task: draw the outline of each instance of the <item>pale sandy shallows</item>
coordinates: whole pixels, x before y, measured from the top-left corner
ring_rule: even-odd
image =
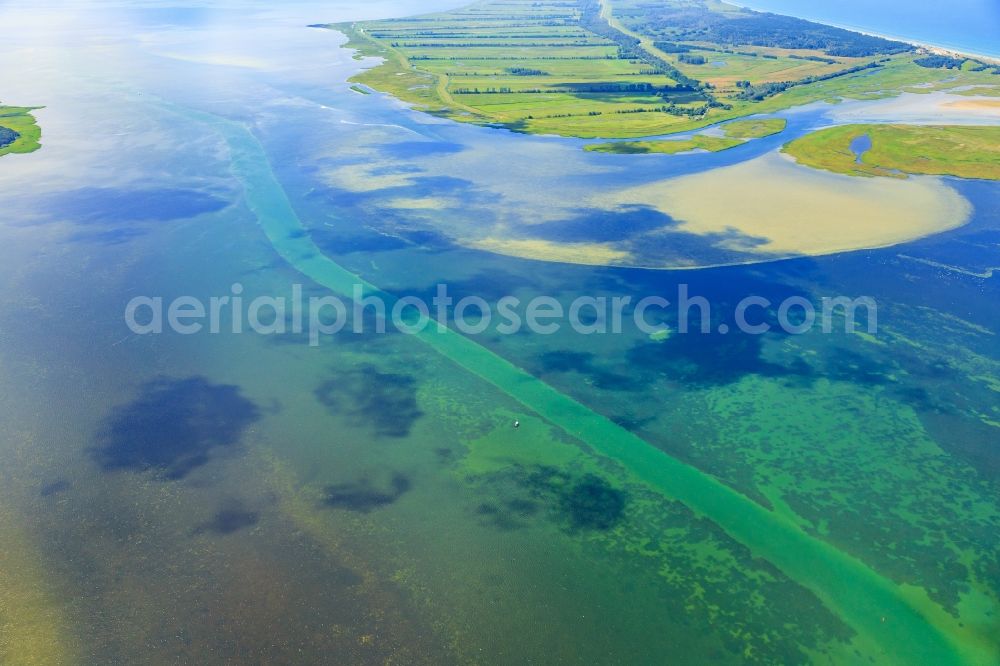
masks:
[[[474,248],[505,255],[538,260],[587,265],[630,265],[631,253],[615,248],[611,244],[594,243],[560,243],[537,239],[511,239],[491,237],[481,240],[464,240],[463,244]]]
[[[679,230],[702,235],[735,231],[745,238],[723,241],[727,247],[777,255],[819,255],[866,248],[885,247],[962,226],[970,219],[972,208],[967,200],[937,177],[914,177],[903,179],[853,177],[800,167],[779,154],[770,154],[745,163],[630,189],[612,195],[615,205],[650,205],[680,222]]]
[[[980,111],[993,112],[989,115],[995,115],[1000,121],[1000,99],[986,99],[976,98],[974,99],[950,102],[944,106],[952,108],[970,111]]]

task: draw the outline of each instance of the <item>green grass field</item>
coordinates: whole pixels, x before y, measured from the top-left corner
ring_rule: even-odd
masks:
[[[12,153],[30,153],[40,148],[41,130],[32,114],[33,108],[0,106],[0,157]]]
[[[929,69],[914,65],[915,53],[861,57],[833,56],[816,49],[798,49],[690,41],[679,45],[686,53],[667,53],[657,45],[666,32],[652,18],[665,7],[696,6],[722,14],[735,12],[732,7],[708,0],[667,0],[654,6],[642,0],[599,0],[600,18],[594,17],[595,0],[485,0],[461,9],[402,19],[329,25],[349,36],[347,47],[357,49],[361,55],[382,57],[385,62],[356,76],[352,81],[392,95],[424,111],[460,121],[503,126],[517,131],[585,138],[627,139],[686,132],[744,116],[771,113],[813,101],[888,97],[904,91],[923,92],[974,85],[996,86],[997,77],[988,71]],[[785,90],[756,101],[745,99],[747,86],[763,86],[790,84]],[[618,41],[638,40],[636,49],[620,50]],[[685,62],[689,55],[703,57],[701,65]],[[801,83],[807,77],[831,77]]]
[[[859,176],[905,177],[909,174],[948,175],[965,178],[1000,180],[1000,127],[961,126],[859,125],[847,125],[820,130],[787,144],[782,151],[792,156],[801,164],[838,173]],[[860,160],[851,147],[853,140],[866,135],[871,139],[871,148],[862,154]]]

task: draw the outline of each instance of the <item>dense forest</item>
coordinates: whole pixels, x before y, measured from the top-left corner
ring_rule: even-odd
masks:
[[[706,58],[700,55],[682,54],[678,56],[678,60],[683,63],[694,65],[704,65],[706,62]]]
[[[915,59],[914,63],[925,68],[938,69],[967,69],[970,71],[984,71],[992,69],[992,74],[1000,74],[1000,66],[992,66],[977,60],[951,57],[951,56],[931,54],[927,56]]]
[[[925,68],[938,68],[957,69],[962,67],[966,60],[940,55],[931,55],[914,60],[914,63]]]
[[[831,56],[862,57],[900,53],[913,50],[912,46],[902,43],[791,17],[745,10],[733,13],[714,12],[703,6],[666,6],[660,7],[649,7],[642,18],[641,32],[654,34],[673,41],[700,41],[732,46],[747,45],[793,49],[811,49],[820,50]],[[631,21],[641,20],[633,17]]]
[[[548,73],[542,70],[529,68],[518,67],[506,68],[506,72],[515,76],[525,76],[529,77],[544,76],[548,76]]]
[[[654,46],[661,51],[668,54],[679,53],[686,53],[691,50],[689,46],[677,44],[673,42],[663,41],[654,42]]]

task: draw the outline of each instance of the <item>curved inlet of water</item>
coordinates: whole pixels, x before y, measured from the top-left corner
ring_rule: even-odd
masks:
[[[416,337],[462,368],[492,384],[527,408],[591,447],[597,453],[615,459],[648,487],[680,502],[719,525],[726,533],[812,592],[859,634],[859,643],[877,651],[883,663],[977,664],[990,662],[989,648],[929,599],[922,589],[897,585],[852,556],[809,534],[787,519],[767,509],[701,471],[674,458],[473,341],[447,328],[442,332],[433,324]],[[246,201],[277,253],[302,274],[343,298],[352,298],[355,285],[362,285],[367,295],[381,297],[389,308],[397,299],[346,270],[322,253],[306,232],[270,166],[266,151],[249,129],[236,122],[194,110],[171,107],[176,112],[211,126],[225,138],[231,152],[231,172],[244,185]]]

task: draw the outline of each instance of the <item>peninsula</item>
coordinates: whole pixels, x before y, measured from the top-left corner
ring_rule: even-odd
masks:
[[[1000,86],[1000,67],[980,60],[934,54],[913,45],[789,17],[752,11],[713,0],[668,0],[654,4],[638,0],[486,0],[458,10],[409,18],[322,26],[344,32],[360,56],[380,56],[385,62],[354,77],[353,82],[393,95],[429,113],[460,121],[503,127],[520,132],[584,138],[640,138],[692,131],[740,117],[772,113],[811,102],[844,99],[876,99],[905,92],[927,92],[981,85],[988,95]]]

